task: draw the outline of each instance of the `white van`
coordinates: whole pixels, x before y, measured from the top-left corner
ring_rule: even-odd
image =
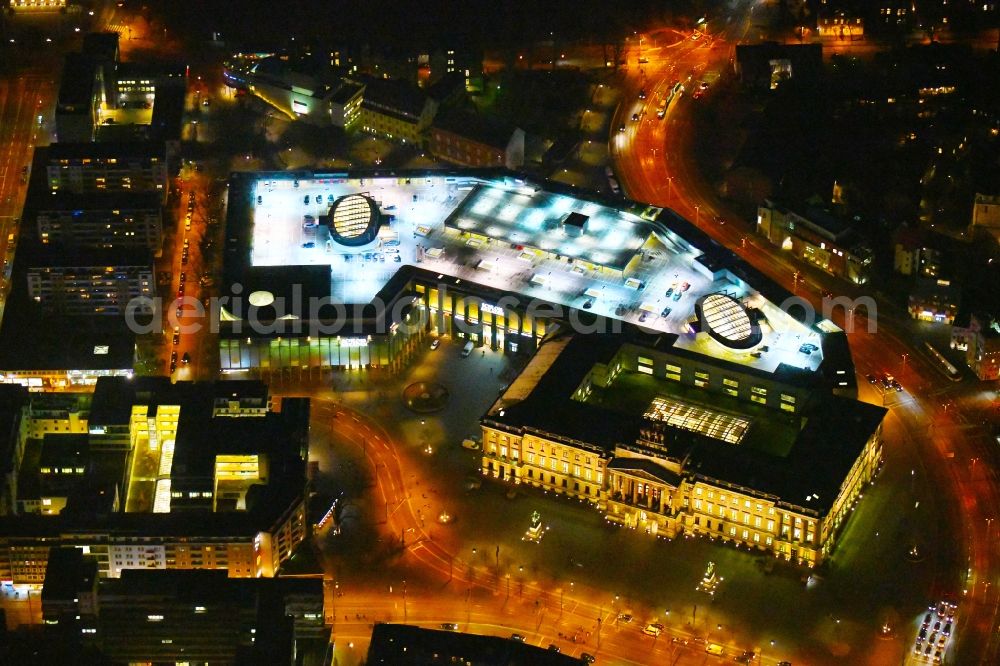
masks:
[[[463,358],[469,356],[472,352],[475,344],[471,340],[466,342],[463,348],[461,355]]]

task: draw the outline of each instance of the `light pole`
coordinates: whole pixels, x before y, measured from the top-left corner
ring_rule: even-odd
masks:
[[[696,214],[696,225],[697,227],[700,223],[700,206],[699,204],[695,204],[694,206]]]
[[[404,614],[404,623],[406,623],[408,618],[407,605],[407,586],[405,578],[402,582],[403,590]]]

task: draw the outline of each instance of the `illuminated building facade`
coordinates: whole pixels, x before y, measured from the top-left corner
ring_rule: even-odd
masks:
[[[50,547],[73,546],[96,558],[99,576],[116,578],[129,569],[224,569],[230,577],[271,577],[306,536],[304,456],[308,445],[308,399],[284,398],[280,411],[273,411],[266,387],[258,382],[170,383],[169,379],[148,377],[129,379],[105,378],[97,384],[83,434],[46,433],[36,468],[18,470],[37,485],[16,497],[23,515],[5,518],[0,533],[0,581],[17,586],[41,584]]]
[[[397,79],[370,78],[363,81],[365,88],[360,108],[359,128],[394,141],[416,145],[423,145],[426,133],[432,122],[437,110],[437,103],[412,83]]]
[[[12,11],[56,11],[65,9],[67,4],[66,0],[9,0],[9,6]]]
[[[429,335],[450,336],[506,353],[531,354],[545,334],[561,323],[581,322],[619,330],[625,321],[679,336],[677,345],[695,356],[724,357],[748,368],[771,372],[782,362],[813,372],[833,350],[848,360],[837,366],[843,373],[829,379],[836,389],[849,392],[855,384],[847,352],[823,342],[836,327],[824,319],[821,327],[803,324],[783,311],[779,304],[791,297],[671,210],[609,200],[550,183],[542,185],[514,177],[504,170],[457,171],[243,173],[234,174],[230,184],[220,341],[220,364],[224,372],[283,368],[402,369]],[[349,220],[353,237],[337,239],[328,214],[334,202],[357,201],[360,214]],[[799,345],[810,345],[811,353],[799,353]]]
[[[866,284],[871,266],[872,254],[870,249],[847,224],[823,210],[811,209],[800,215],[779,204],[769,202],[758,208],[757,233],[767,239],[771,244],[779,247],[835,276],[849,280],[857,284]]]
[[[64,191],[83,193],[108,191],[115,192],[129,191],[134,192],[155,191],[165,198],[167,193],[168,168],[165,143],[153,141],[132,143],[58,143],[50,145],[41,163],[45,165],[48,187],[51,192]]]
[[[469,114],[442,113],[437,116],[430,130],[428,148],[432,155],[450,163],[471,167],[505,167],[512,170],[520,169],[524,162],[524,152],[525,132],[519,128],[502,126],[485,120],[477,115]]]
[[[163,240],[161,202],[158,194],[151,192],[123,194],[119,193],[84,194],[61,193],[45,199],[36,216],[36,226],[39,240],[44,244],[57,243],[70,247],[79,246],[93,248],[145,248],[152,252],[160,252]]]
[[[32,261],[27,271],[28,297],[45,311],[63,316],[97,315],[122,316],[132,302],[136,313],[152,313],[152,297],[155,292],[152,257],[148,250],[138,250],[89,250],[81,253],[53,252]]]
[[[951,348],[965,352],[967,365],[982,382],[1000,379],[1000,318],[994,317],[986,313],[971,313],[962,318],[961,325],[952,326]]]
[[[846,519],[882,465],[881,422],[886,410],[833,394],[821,368],[810,374],[782,365],[771,374],[739,367],[724,360],[697,358],[679,348],[672,336],[627,331],[620,335],[558,335],[548,340],[482,420],[483,474],[510,483],[533,486],[589,502],[611,522],[659,536],[700,535],[754,548],[811,567],[830,555]]]

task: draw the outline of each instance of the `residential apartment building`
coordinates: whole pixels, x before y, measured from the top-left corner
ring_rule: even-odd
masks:
[[[951,348],[965,352],[967,365],[982,382],[1000,379],[1000,318],[994,317],[986,313],[972,313],[963,318],[960,325],[954,325],[952,329]]]
[[[84,252],[56,252],[33,258],[27,272],[28,297],[48,313],[70,316],[97,315],[123,316],[130,307],[135,314],[152,314],[155,289],[152,255],[147,251],[92,250]]]
[[[849,225],[826,211],[815,207],[807,208],[803,214],[799,214],[782,205],[767,200],[766,205],[759,207],[756,229],[758,234],[765,237],[770,243],[838,277],[860,284],[867,282],[872,260],[872,251]]]
[[[157,192],[165,199],[168,189],[168,169],[165,143],[152,142],[115,143],[53,143],[36,163],[45,164],[48,187],[51,192],[71,191],[76,193],[115,192]]]
[[[490,120],[474,114],[450,112],[438,114],[430,130],[428,148],[432,155],[439,159],[463,166],[476,167],[505,167],[512,170],[519,170],[524,164],[525,134],[523,130]]]
[[[328,650],[329,636],[322,579],[229,580],[222,571],[126,571],[120,579],[100,579],[96,574],[96,559],[78,548],[54,548],[42,593],[42,608],[47,634],[97,653],[112,663],[255,663],[282,664],[311,663]]]
[[[163,238],[161,198],[157,192],[107,192],[80,194],[69,192],[58,192],[50,197],[46,197],[36,215],[36,225],[39,241],[44,244],[54,243],[69,247],[102,248],[143,248],[158,254],[161,250]]]
[[[360,114],[359,127],[368,132],[396,141],[418,145],[423,145],[426,133],[432,122],[437,110],[437,103],[429,97],[414,84],[398,79],[367,78],[363,81],[365,88]]]

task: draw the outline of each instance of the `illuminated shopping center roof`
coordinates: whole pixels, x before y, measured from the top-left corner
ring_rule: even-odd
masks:
[[[792,296],[674,212],[579,191],[559,184],[527,181],[502,171],[469,170],[454,172],[235,173],[231,181],[226,273],[227,283],[292,299],[264,276],[279,277],[286,284],[327,282],[322,276],[329,269],[329,287],[316,294],[344,304],[368,304],[378,295],[387,301],[394,295],[381,293],[401,268],[474,291],[477,285],[517,296],[521,303],[533,299],[611,319],[619,319],[656,332],[677,334],[676,347],[771,373],[783,366],[813,373],[820,368],[826,351],[821,343],[825,332],[838,330],[825,319],[815,326],[804,324],[778,306]],[[376,215],[379,221],[378,236],[362,245],[347,242],[335,232],[345,233],[332,202],[340,202],[359,227]]]

